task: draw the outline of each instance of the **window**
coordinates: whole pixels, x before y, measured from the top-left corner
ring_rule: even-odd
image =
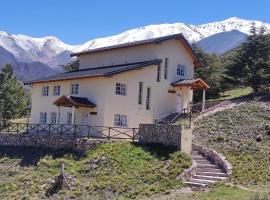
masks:
[[[67,124],[72,124],[72,114],[73,113],[69,112],[67,114]]]
[[[157,67],[157,82],[161,82],[160,81],[161,67],[160,63]]]
[[[164,79],[167,79],[168,77],[168,58],[165,58],[165,62],[164,71]]]
[[[57,120],[57,113],[55,112],[51,112],[50,121],[51,124],[56,124]]]
[[[127,119],[127,115],[125,115],[115,114],[114,119],[114,125],[116,126],[127,127],[128,125]]]
[[[53,89],[53,95],[55,96],[59,96],[60,94],[60,87],[61,89],[60,85],[55,85]]]
[[[78,95],[79,93],[79,84],[78,83],[74,83],[72,84],[71,85],[71,95]]]
[[[43,86],[42,89],[42,96],[49,96],[49,86]]]
[[[146,103],[146,110],[150,110],[150,101],[151,89],[149,86],[147,89]]]
[[[126,88],[126,84],[116,83],[116,94],[119,95],[126,95],[126,91],[127,93]]]
[[[40,112],[40,124],[46,124],[47,117],[47,113],[45,112]]]
[[[177,75],[181,76],[185,76],[185,66],[181,65],[178,65],[177,68]]]
[[[138,104],[142,105],[140,104],[142,104],[143,94],[143,82],[139,82],[139,89],[138,100]]]

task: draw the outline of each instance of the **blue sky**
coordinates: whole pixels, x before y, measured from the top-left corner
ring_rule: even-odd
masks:
[[[58,37],[65,42],[71,44],[79,44],[95,38],[113,35],[120,33],[126,30],[147,25],[154,24],[182,22],[186,23],[199,24],[222,20],[235,16],[240,18],[261,20],[270,23],[270,0],[259,0],[255,1],[249,0],[158,0],[99,0],[7,0],[1,1],[0,18],[0,31],[4,31],[17,34],[20,33],[36,37],[51,35]]]

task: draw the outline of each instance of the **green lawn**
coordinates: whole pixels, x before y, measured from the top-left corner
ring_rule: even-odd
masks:
[[[210,101],[223,100],[227,100],[236,98],[249,95],[252,93],[252,88],[248,87],[244,88],[239,88],[226,91],[220,94],[221,95],[217,98],[211,99],[208,100]]]
[[[231,182],[235,184],[240,184],[248,187],[252,187],[256,186],[260,187],[270,183],[270,114],[270,103],[266,103],[266,106],[259,102],[253,101],[228,110],[221,111],[211,116],[202,119],[196,122],[194,133],[196,143],[212,148],[225,155],[232,164],[233,166],[233,174],[230,179]],[[255,139],[258,137],[262,137],[261,141]],[[270,186],[267,190],[270,191]]]
[[[63,189],[54,198],[61,199],[103,199],[107,198],[112,199],[128,199],[137,197],[148,197],[157,194],[165,193],[175,188],[180,188],[184,185],[181,181],[175,180],[175,177],[191,164],[191,160],[184,154],[178,151],[160,146],[141,146],[128,142],[118,142],[115,143],[99,145],[96,149],[90,151],[85,155],[79,155],[62,151],[52,152],[48,150],[41,149],[23,148],[19,149],[4,147],[0,147],[0,199],[46,199],[46,193],[51,186],[50,182],[59,174],[59,168],[62,162],[65,164],[66,172],[70,177],[71,190]]]

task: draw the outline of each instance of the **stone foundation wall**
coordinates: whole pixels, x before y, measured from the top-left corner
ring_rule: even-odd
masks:
[[[20,134],[7,134],[1,133],[0,136],[0,145],[3,146],[21,146],[38,147],[42,147],[56,149],[69,149],[77,151],[86,151],[86,150],[94,148],[97,144],[105,143],[108,141],[104,140],[95,140],[80,138],[67,137],[56,135],[42,135]]]
[[[179,148],[181,147],[181,130],[182,130],[181,126],[177,125],[157,124],[140,124],[139,127],[139,139],[138,139],[140,143],[159,143],[163,144],[167,146],[173,146]]]
[[[219,164],[225,171],[228,175],[232,174],[232,167],[228,160],[222,155],[211,149],[205,147],[197,146],[199,145],[194,145],[192,146],[193,150],[198,151],[206,157],[207,157],[216,164]]]

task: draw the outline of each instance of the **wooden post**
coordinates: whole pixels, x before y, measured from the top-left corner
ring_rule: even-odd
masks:
[[[60,104],[58,107],[58,124],[60,124]]]
[[[202,111],[206,110],[205,109],[205,95],[206,91],[207,90],[203,89],[202,103]]]
[[[30,116],[29,109],[27,109],[27,124],[29,124],[29,120]]]
[[[72,106],[72,124],[75,124],[75,106]]]

